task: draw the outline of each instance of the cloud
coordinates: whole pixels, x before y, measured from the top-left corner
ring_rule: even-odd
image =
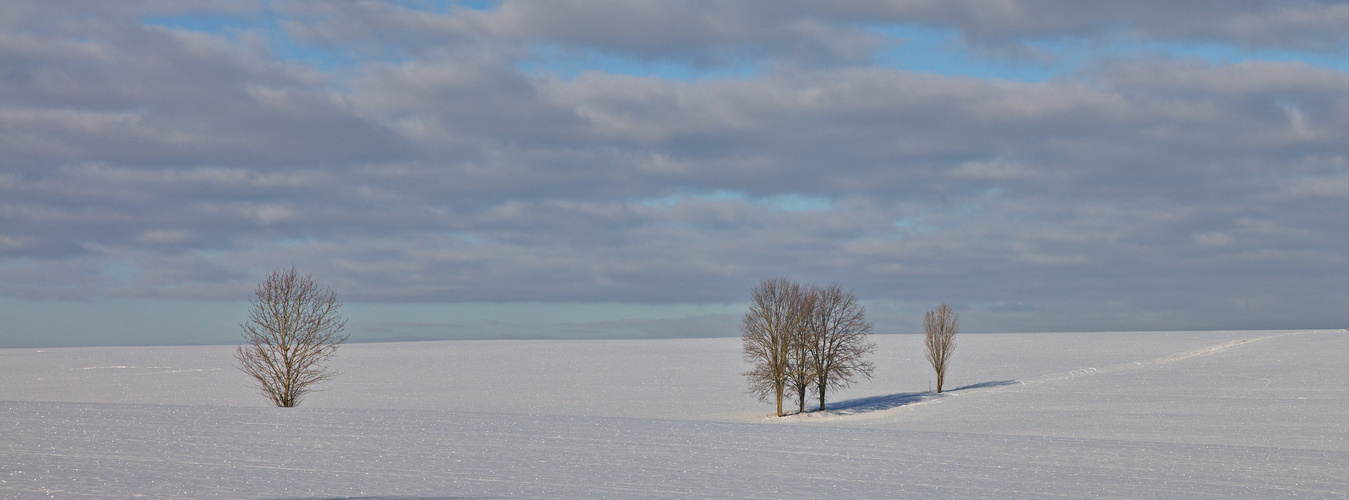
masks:
[[[1248,49],[1264,48],[1342,53],[1349,36],[1342,28],[1349,20],[1349,6],[1331,1],[1249,2],[1183,2],[1149,1],[1117,3],[1079,2],[1068,0],[1016,0],[996,1],[974,0],[927,0],[891,2],[861,0],[843,3],[842,7],[829,6],[835,18],[842,20],[923,24],[957,30],[970,42],[990,49],[1006,51],[1026,42],[1071,39],[1102,41],[1117,37],[1168,42],[1233,44]],[[802,9],[824,9],[807,2],[798,2]]]
[[[1006,162],[1000,159],[995,159],[990,161],[976,161],[963,163],[951,170],[951,174],[957,177],[973,180],[998,181],[1007,181],[1031,177],[1035,173],[1019,165]]]
[[[506,0],[490,10],[450,9],[418,9],[381,3],[293,2],[284,7],[285,12],[299,20],[286,23],[288,31],[305,42],[339,46],[354,46],[368,54],[393,53],[417,57],[472,48],[477,51],[526,53],[544,46],[554,55],[585,57],[590,50],[645,61],[675,61],[697,67],[740,66],[767,62],[797,66],[830,66],[868,62],[875,52],[900,42],[879,34],[874,28],[913,25],[955,30],[969,45],[992,56],[1043,58],[1035,43],[1077,40],[1089,43],[1147,41],[1187,44],[1231,44],[1246,50],[1277,49],[1343,54],[1349,38],[1342,26],[1349,24],[1349,6],[1331,1],[1245,2],[1165,2],[1087,3],[1059,0],[917,0],[909,1],[853,0],[827,3],[794,1],[750,2],[716,1],[667,2],[651,0],[572,0],[544,2]]]
[[[1344,257],[1349,106],[1344,72],[1297,62],[1253,61],[1225,65],[1162,57],[1100,58],[1075,75],[1032,83],[919,73],[870,64],[876,38],[858,19],[951,26],[976,43],[1008,44],[1053,37],[1109,37],[1123,20],[1131,36],[1162,40],[1208,40],[1262,47],[1324,49],[1284,28],[1220,30],[1265,8],[1223,4],[1201,17],[1166,8],[1178,20],[1118,6],[1090,9],[1025,2],[974,3],[848,3],[827,14],[808,4],[709,3],[699,9],[673,9],[664,4],[588,2],[564,4],[505,2],[498,10],[427,13],[376,3],[294,3],[281,7],[281,28],[303,42],[348,47],[356,62],[339,76],[279,57],[265,35],[196,32],[141,22],[155,8],[97,11],[71,22],[45,12],[13,12],[27,21],[0,29],[0,221],[0,296],[67,299],[111,297],[230,300],[246,297],[262,272],[292,263],[320,277],[352,301],[719,303],[740,301],[760,277],[781,275],[852,286],[866,299],[913,304],[939,299],[966,303],[991,330],[1000,318],[1044,328],[1031,314],[1058,314],[1063,324],[1128,325],[1130,317],[1156,327],[1248,324],[1293,314],[1340,322],[1349,264]],[[520,69],[538,42],[698,65],[763,64],[763,71],[737,78],[677,79],[594,70],[565,77]],[[1289,26],[1313,12],[1334,18],[1338,5],[1280,6]],[[633,326],[658,337],[691,325],[662,323]]]

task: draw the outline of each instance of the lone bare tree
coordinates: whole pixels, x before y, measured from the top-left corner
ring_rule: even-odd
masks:
[[[788,387],[791,370],[791,350],[793,339],[802,317],[802,286],[787,279],[765,279],[752,292],[750,308],[743,317],[741,326],[744,359],[752,365],[751,370],[742,374],[748,378],[750,392],[766,403],[777,402],[777,416],[782,416],[784,395]]]
[[[868,338],[874,326],[865,319],[865,308],[858,303],[854,294],[835,284],[824,288],[813,290],[814,300],[809,325],[811,346],[810,351],[813,370],[815,391],[819,399],[819,410],[825,410],[827,390],[847,388],[859,377],[871,378],[875,366],[866,358],[877,348]]]
[[[955,348],[955,336],[959,329],[959,315],[943,302],[937,309],[925,313],[924,322],[926,357],[930,362],[936,373],[936,382],[937,392],[941,393],[946,372],[952,354]]]
[[[280,407],[293,407],[299,404],[306,393],[313,391],[316,384],[329,380],[339,374],[324,365],[349,336],[342,333],[346,321],[338,314],[341,304],[332,291],[316,283],[311,275],[300,276],[293,267],[287,271],[278,269],[273,271],[258,286],[251,304],[248,320],[241,325],[244,343],[237,348],[235,355],[239,368],[252,378],[258,391]]]

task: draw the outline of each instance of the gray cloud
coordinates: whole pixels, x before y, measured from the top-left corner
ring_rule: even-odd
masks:
[[[444,13],[376,3],[297,2],[287,5],[286,12],[307,22],[287,24],[292,35],[315,44],[348,45],[355,41],[365,53],[395,52],[422,55],[455,51],[467,46],[475,49],[529,51],[534,44],[582,57],[588,49],[651,61],[672,60],[700,66],[738,66],[766,59],[777,63],[833,66],[842,63],[866,63],[875,51],[896,42],[866,28],[913,25],[955,30],[969,45],[992,56],[1051,57],[1029,43],[1074,40],[1097,43],[1119,40],[1234,45],[1249,50],[1272,49],[1344,54],[1349,40],[1349,5],[1333,1],[1084,2],[1068,0],[911,0],[907,1],[851,0],[824,3],[800,1],[697,1],[573,0],[542,2],[506,0],[489,12],[454,8]]]
[[[428,15],[381,4],[294,4],[284,27],[304,39],[373,52],[381,42],[425,49],[358,64],[341,79],[300,63],[279,61],[262,37],[206,35],[141,24],[143,13],[94,12],[73,22],[37,11],[0,31],[0,296],[29,298],[145,297],[238,300],[271,268],[295,264],[342,291],[348,301],[553,301],[659,303],[737,302],[762,277],[782,275],[855,287],[864,299],[897,303],[896,316],[944,299],[964,306],[983,330],[1336,326],[1349,295],[1349,133],[1345,73],[1295,62],[1250,62],[1223,66],[1173,59],[1102,60],[1082,73],[1037,84],[920,74],[864,64],[872,35],[857,26],[862,17],[954,26],[979,43],[1063,36],[1108,36],[1105,19],[1126,19],[1139,37],[1215,40],[1253,46],[1323,50],[1315,44],[1254,27],[1223,36],[1220,28],[1266,7],[1222,2],[1211,16],[1185,16],[1194,26],[1114,7],[1078,12],[1011,2],[1012,8],[1057,12],[1056,16],[1013,16],[997,24],[980,7],[849,4],[826,16],[800,5],[766,16],[751,2],[677,11],[634,2],[617,11],[598,1],[576,5],[508,3],[496,11]],[[590,72],[566,79],[520,70],[521,41],[546,41],[712,65],[736,56],[820,62],[772,67],[750,78],[681,81]],[[639,329],[655,337],[699,326],[693,321],[588,326]],[[1340,5],[1296,4],[1279,11],[1336,13]],[[783,196],[804,196],[828,206],[789,207]]]
[[[1342,52],[1349,36],[1342,28],[1349,20],[1349,6],[1333,1],[1295,1],[1283,2],[1227,1],[1174,2],[1157,0],[1130,2],[1081,2],[1054,0],[1020,0],[1006,1],[964,0],[958,1],[920,0],[901,2],[850,2],[851,11],[857,15],[899,22],[913,22],[949,27],[960,31],[967,40],[984,45],[997,45],[1035,40],[1056,40],[1067,38],[1098,40],[1121,35],[1135,39],[1199,43],[1230,43],[1249,49],[1265,48]]]

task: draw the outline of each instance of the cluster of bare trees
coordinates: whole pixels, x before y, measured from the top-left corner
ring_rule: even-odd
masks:
[[[744,359],[751,364],[751,369],[743,374],[748,380],[751,393],[766,403],[775,403],[777,416],[784,416],[784,400],[795,396],[798,413],[804,413],[808,395],[818,396],[818,410],[826,409],[826,396],[829,391],[844,389],[861,378],[871,378],[875,366],[867,359],[877,347],[867,338],[874,326],[865,319],[865,308],[859,304],[854,294],[836,285],[825,287],[801,284],[787,279],[765,279],[752,292],[750,305],[740,324]],[[955,336],[959,329],[959,315],[944,303],[924,316],[925,354],[937,375],[937,393],[941,392],[955,344]]]
[[[292,267],[289,271],[275,270],[257,286],[247,321],[242,324],[244,343],[237,348],[235,355],[239,368],[252,378],[258,391],[280,407],[295,407],[317,384],[331,379],[339,374],[324,365],[349,336],[343,333],[346,321],[338,314],[341,304],[332,291],[320,285],[309,275],[301,275]]]
[[[867,337],[874,326],[865,320],[865,308],[857,302],[855,295],[837,285],[826,286],[804,285],[785,279],[768,279],[752,291],[751,304],[740,325],[744,357],[753,367],[743,374],[748,378],[751,393],[764,402],[776,402],[778,417],[783,415],[783,399],[795,395],[799,412],[804,412],[807,398],[812,395],[818,396],[819,410],[825,410],[827,391],[846,388],[860,377],[871,378],[874,365],[867,359],[876,347]]]

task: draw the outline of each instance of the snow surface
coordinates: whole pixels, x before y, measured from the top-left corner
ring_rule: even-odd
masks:
[[[879,335],[876,377],[830,397],[830,410],[780,418],[765,417],[773,408],[746,395],[738,339],[489,341],[353,344],[341,347],[333,365],[344,373],[294,409],[271,408],[232,365],[232,346],[0,349],[0,498],[343,498],[883,497],[1342,498],[1349,496],[1349,334],[1336,331],[961,334],[944,394],[927,393],[930,375],[918,335]]]

